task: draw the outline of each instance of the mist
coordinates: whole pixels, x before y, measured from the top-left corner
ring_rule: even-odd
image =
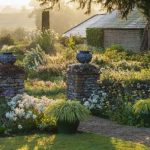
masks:
[[[38,8],[36,6],[33,0],[32,6],[35,8],[31,9],[30,9],[26,7],[22,7],[19,9],[13,8],[15,7],[8,6],[1,8],[0,9],[0,29],[8,28],[9,30],[12,29],[20,27],[27,29],[25,30],[30,30],[41,29],[41,16],[42,10]],[[85,12],[85,10],[77,9],[77,7],[71,7],[71,5],[61,4],[61,9],[55,8],[52,10],[50,10],[50,28],[54,30],[56,30],[54,31],[61,34],[63,33],[70,28],[76,25],[93,15],[99,12],[94,10],[90,15],[86,15]],[[33,5],[34,3],[34,7]]]

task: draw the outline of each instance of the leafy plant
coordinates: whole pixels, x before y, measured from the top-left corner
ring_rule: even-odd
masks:
[[[107,48],[106,51],[113,51],[122,52],[126,50],[120,45],[114,44],[113,45],[112,43],[111,47]]]
[[[36,35],[35,40],[34,42],[40,46],[43,51],[47,54],[54,54],[55,52],[55,48],[54,44],[56,39],[56,33],[54,31],[50,30],[46,30],[42,32],[40,32]]]
[[[86,106],[90,111],[91,109],[92,114],[95,115],[99,116],[103,116],[103,117],[107,115],[107,108],[108,104],[106,103],[108,103],[107,98],[107,93],[103,92],[105,91],[96,90],[95,92],[94,90],[90,97],[86,100],[87,99],[82,100],[84,101],[84,106]]]
[[[73,37],[71,37],[73,36],[69,37],[67,45],[68,47],[69,48],[73,50],[75,49],[75,41]]]
[[[5,130],[6,130],[5,126],[1,123],[0,124],[0,134],[4,134]]]
[[[132,110],[133,106],[132,103],[128,102],[124,102],[122,99],[122,103],[121,101],[119,104],[112,107],[111,105],[110,108],[108,112],[109,118],[115,121],[116,121],[121,124],[134,125],[136,124],[136,118],[133,112],[133,108]],[[113,108],[115,109],[112,109]]]
[[[25,53],[25,58],[23,60],[24,65],[27,69],[32,70],[36,70],[38,66],[43,65],[46,63],[46,56],[45,54],[39,45],[38,44],[36,48],[32,48],[31,51],[27,51],[26,55]]]
[[[140,124],[140,125],[144,126],[142,125],[146,126],[150,126],[150,99],[141,99],[143,100],[138,100],[134,105],[133,107],[134,111],[135,115],[136,114],[138,121]]]
[[[84,44],[85,39],[83,37],[79,36],[71,36],[72,40],[74,41],[74,45]],[[59,42],[64,46],[67,47],[68,45],[68,43],[70,39],[70,37],[64,36],[63,36],[59,38]]]
[[[89,116],[89,112],[84,106],[80,104],[81,103],[77,101],[73,101],[67,100],[68,101],[61,100],[59,101],[57,101],[47,109],[46,114],[49,116],[53,116],[58,121],[62,121],[71,122],[69,123],[74,122],[84,120]]]

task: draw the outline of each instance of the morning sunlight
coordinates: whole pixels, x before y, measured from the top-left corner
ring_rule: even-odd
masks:
[[[118,0],[120,1],[108,0],[89,1],[81,0],[0,0],[0,150],[150,150],[150,0]]]

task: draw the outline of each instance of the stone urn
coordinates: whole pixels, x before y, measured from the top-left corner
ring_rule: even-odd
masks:
[[[82,51],[82,50],[78,52],[76,56],[77,60],[81,63],[89,63],[92,59],[92,55],[90,51]]]
[[[0,55],[0,63],[5,64],[9,64],[13,65],[16,61],[16,56],[13,55],[12,52],[4,52],[4,53]]]

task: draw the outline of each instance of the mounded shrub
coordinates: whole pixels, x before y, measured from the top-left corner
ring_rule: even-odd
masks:
[[[4,45],[14,45],[14,41],[12,37],[8,34],[8,35],[1,37],[0,38],[0,46],[2,47]]]

